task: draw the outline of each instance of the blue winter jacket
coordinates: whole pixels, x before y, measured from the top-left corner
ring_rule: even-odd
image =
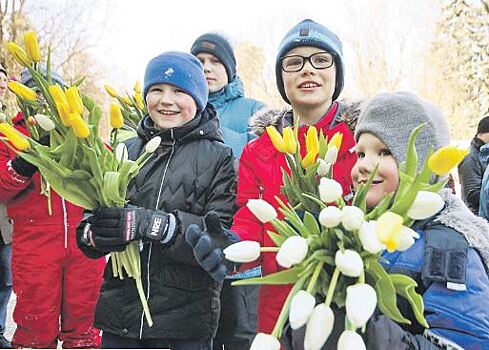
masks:
[[[487,167],[489,160],[489,144],[484,144],[486,145],[481,146],[479,152],[479,159],[482,165],[485,169],[482,180],[479,199],[479,216],[483,217],[487,220],[489,220],[489,167]]]
[[[434,218],[416,222],[413,227],[421,236],[411,248],[403,252],[386,253],[383,255],[387,260],[384,265],[389,273],[401,273],[410,276],[418,282],[418,292],[422,294],[425,306],[425,316],[430,326],[429,332],[445,343],[454,343],[467,350],[489,349],[489,280],[487,272],[487,259],[489,226],[469,211],[457,197],[447,194],[445,200],[447,204],[444,210]],[[423,330],[412,325],[408,330],[415,334]],[[484,263],[479,252],[479,247],[481,252],[486,253]]]
[[[214,107],[218,113],[224,143],[232,147],[234,155],[239,158],[246,143],[256,137],[250,131],[248,124],[250,117],[257,111],[265,105],[257,100],[244,97],[244,89],[242,81],[237,77],[221,90],[209,95],[209,101]]]

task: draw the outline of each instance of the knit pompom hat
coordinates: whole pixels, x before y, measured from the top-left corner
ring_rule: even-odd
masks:
[[[283,99],[289,104],[291,104],[285,92],[282,76],[281,60],[289,51],[297,47],[308,46],[317,47],[333,54],[336,67],[336,79],[335,88],[332,100],[336,100],[342,91],[344,83],[344,68],[342,48],[342,43],[337,35],[324,26],[309,19],[302,21],[291,29],[285,36],[279,46],[276,61],[276,81],[278,89]]]
[[[395,93],[383,93],[374,97],[367,103],[360,116],[355,129],[355,139],[357,143],[361,134],[366,133],[372,134],[381,140],[388,148],[393,155],[398,165],[405,161],[407,153],[408,141],[412,130],[425,122],[427,124],[421,130],[416,140],[416,148],[418,156],[418,165],[423,164],[431,144],[435,151],[440,148],[449,145],[450,139],[448,125],[443,115],[435,106],[408,92],[397,92]]]
[[[205,107],[208,100],[208,86],[203,71],[202,65],[198,59],[190,53],[180,52],[166,52],[154,58],[149,62],[146,68],[144,79],[143,95],[146,102],[146,96],[150,87],[157,84],[169,84],[177,87],[194,98],[198,111],[202,111]]]
[[[194,56],[200,53],[206,53],[214,55],[224,66],[228,77],[228,82],[231,82],[236,77],[236,61],[233,49],[229,41],[224,37],[216,33],[206,33],[196,39],[191,48],[191,52]]]

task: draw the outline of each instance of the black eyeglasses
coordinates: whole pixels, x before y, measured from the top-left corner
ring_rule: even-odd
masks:
[[[334,57],[332,53],[326,52],[317,52],[307,57],[298,55],[285,56],[281,58],[281,67],[284,72],[297,72],[303,69],[306,61],[307,61],[316,69],[326,69],[331,67],[334,63]]]

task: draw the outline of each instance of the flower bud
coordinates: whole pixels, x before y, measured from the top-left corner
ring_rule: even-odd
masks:
[[[116,98],[119,96],[117,92],[114,88],[107,84],[105,84],[104,87],[106,91],[111,97]]]
[[[282,244],[279,251],[276,256],[276,260],[279,265],[283,267],[288,268],[303,261],[307,254],[308,250],[308,244],[306,239],[300,236],[293,236],[286,239]]]
[[[38,42],[36,35],[34,31],[29,31],[24,34],[24,40],[26,48],[27,53],[30,59],[34,62],[40,62],[41,58],[41,55]]]
[[[373,221],[363,222],[359,232],[359,237],[363,248],[370,253],[374,254],[378,253],[386,247],[378,240],[376,233],[376,221],[371,220]]]
[[[334,324],[335,317],[332,309],[325,304],[321,303],[316,306],[309,317],[307,323],[304,341],[304,350],[320,350],[329,337],[332,331]]]
[[[364,215],[363,211],[359,208],[355,206],[344,206],[342,209],[342,222],[341,220],[342,225],[346,230],[351,231],[359,230],[361,226],[364,221]]]
[[[84,110],[84,106],[77,87],[73,86],[65,90],[65,95],[69,105],[71,112],[75,112],[81,115],[82,115]]]
[[[128,151],[126,145],[123,143],[118,143],[116,149],[116,158],[119,162],[124,161],[128,159]]]
[[[260,244],[255,241],[244,240],[246,241],[241,241],[230,245],[226,248],[223,251],[226,259],[230,261],[240,263],[244,263],[251,262],[257,259],[260,255]]]
[[[34,118],[39,125],[42,129],[49,132],[50,131],[54,130],[56,126],[54,122],[51,119],[51,118],[45,115],[41,114],[38,114],[34,115]]]
[[[443,209],[444,205],[445,205],[444,201],[438,193],[431,192],[427,191],[419,191],[416,196],[415,200],[407,212],[408,217],[414,220],[423,220],[428,218],[434,215]]]
[[[276,150],[282,153],[286,153],[287,151],[287,147],[285,142],[282,136],[277,130],[275,127],[271,126],[266,126],[266,131],[273,145]]]
[[[286,147],[286,152],[290,154],[294,154],[296,151],[297,147],[297,143],[293,129],[290,127],[285,127],[283,130],[283,137]]]
[[[35,101],[37,97],[37,95],[35,91],[24,85],[16,81],[9,81],[8,84],[9,89],[22,99],[29,101]]]
[[[328,228],[332,228],[338,226],[342,219],[343,214],[341,209],[337,207],[333,206],[328,206],[320,211],[319,217],[319,221],[321,225]]]
[[[335,255],[335,263],[338,268],[343,275],[351,277],[359,277],[362,272],[364,268],[363,261],[361,257],[355,250],[345,249],[344,252],[338,250]]]
[[[314,296],[304,290],[300,290],[300,291],[292,297],[291,304],[289,314],[289,322],[292,329],[298,329],[306,324],[310,315],[314,308],[316,300]]]
[[[258,333],[255,337],[250,348],[250,350],[280,350],[281,346],[279,340],[273,336],[269,334],[262,333]]]
[[[338,149],[334,146],[333,146],[329,148],[328,149],[325,155],[324,160],[330,164],[335,164],[337,160],[338,153]]]
[[[364,342],[362,338],[357,332],[348,330],[344,330],[346,331],[343,331],[338,340],[337,346],[337,350],[353,350],[351,349],[360,350],[366,350],[366,347]]]
[[[134,96],[134,99],[136,103],[138,109],[142,111],[144,108],[144,104],[142,96],[140,93],[136,93]]]
[[[376,231],[376,235],[379,241],[384,244],[389,252],[392,252],[396,250],[399,244],[399,238],[401,230],[403,226],[403,218],[399,215],[393,212],[387,211],[380,216],[377,220]]]
[[[439,149],[433,154],[432,154],[428,160],[428,166],[435,174],[440,175],[445,175],[449,173],[451,169],[458,165],[464,158],[468,153],[468,149],[461,149],[455,146],[446,146]]]
[[[149,140],[145,147],[145,152],[148,153],[152,153],[156,151],[156,150],[159,146],[161,142],[161,138],[160,136],[156,136]]]
[[[340,184],[336,180],[330,179],[324,177],[320,179],[319,190],[319,194],[320,198],[323,202],[328,203],[334,202],[340,198],[342,194],[342,188]]]
[[[0,133],[4,135],[12,144],[16,149],[20,151],[24,151],[28,149],[30,147],[30,143],[24,135],[18,131],[11,125],[7,123],[0,123]]]
[[[348,319],[355,328],[360,328],[364,326],[373,314],[377,304],[377,296],[373,286],[372,288],[369,284],[360,283],[347,287],[346,292],[347,292],[345,304]]]
[[[321,177],[327,176],[328,172],[329,173],[331,166],[331,164],[320,158],[318,158],[317,161],[319,164],[318,168],[317,169],[317,175]]]
[[[141,94],[142,92],[141,86],[141,82],[140,81],[136,81],[136,82],[133,89],[136,94]]]
[[[71,125],[72,128],[76,136],[80,138],[86,138],[90,135],[90,131],[88,126],[85,120],[77,113],[70,113],[69,118]]]
[[[273,206],[264,200],[262,199],[249,199],[246,205],[247,207],[260,222],[265,223],[269,222],[276,218],[277,218],[277,213]]]
[[[32,61],[26,52],[17,44],[13,42],[8,42],[6,45],[7,50],[14,56],[15,60],[23,66],[25,67],[30,66],[32,65]]]
[[[122,113],[120,107],[120,105],[116,104],[111,104],[110,107],[110,111],[109,115],[110,119],[110,123],[111,127],[115,129],[119,129],[122,128],[123,124],[123,118]]]
[[[405,226],[403,226],[400,233],[398,242],[398,246],[396,250],[400,251],[404,251],[410,248],[415,242],[414,238],[419,238],[419,234],[410,228]]]

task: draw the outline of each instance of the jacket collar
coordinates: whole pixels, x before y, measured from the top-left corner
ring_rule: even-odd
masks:
[[[243,84],[240,78],[237,75],[234,80],[229,83],[222,89],[216,92],[209,94],[209,102],[216,108],[220,107],[225,104],[229,101],[244,96],[244,89]]]

